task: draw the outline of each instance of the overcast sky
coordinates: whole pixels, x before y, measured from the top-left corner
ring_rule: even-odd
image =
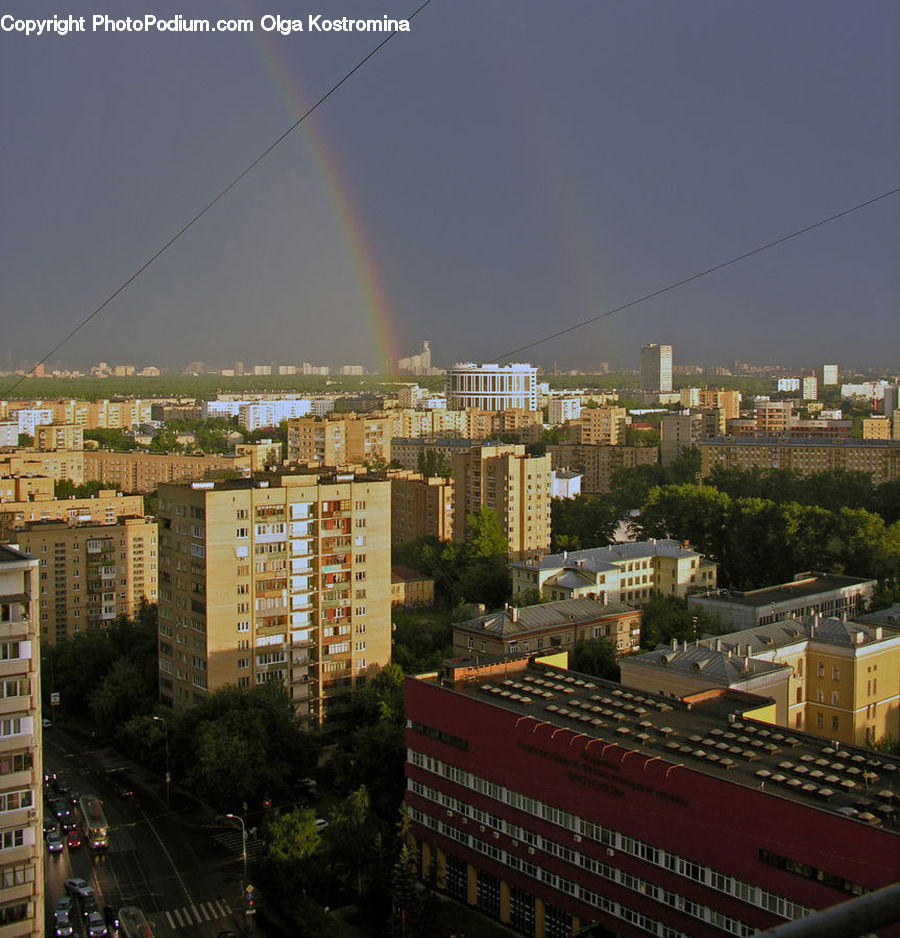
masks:
[[[430,5],[135,282],[50,360],[82,368],[98,360],[176,366],[197,359],[219,368],[235,362],[357,362],[374,369],[386,355],[409,355],[430,338],[435,364],[488,360],[900,186],[900,4],[877,0],[432,0]],[[385,36],[377,33],[264,33],[263,15],[306,16],[409,15],[417,1],[323,0],[315,9],[254,0],[116,1],[115,16],[252,18],[253,34],[92,33],[91,17],[102,5],[8,0],[0,13],[31,17],[86,15],[86,34],[32,36],[0,31],[0,367],[43,356]],[[745,360],[811,365],[823,360],[897,367],[900,344],[900,197],[894,196],[721,272],[516,356],[549,367],[637,366],[641,343],[672,343],[676,363]]]

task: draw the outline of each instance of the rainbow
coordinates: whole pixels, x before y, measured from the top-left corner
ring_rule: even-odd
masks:
[[[300,127],[310,144],[310,151],[332,208],[337,230],[353,272],[360,298],[367,312],[376,358],[377,371],[385,370],[387,360],[398,359],[398,346],[387,293],[371,241],[367,235],[363,219],[355,204],[352,188],[343,170],[335,148],[328,139],[317,117],[314,113]],[[254,30],[250,35],[265,69],[283,98],[286,109],[292,120],[296,120],[312,103],[283,51],[284,44],[276,41],[277,34],[269,34]],[[249,8],[246,12],[258,22],[260,14]],[[238,0],[239,6],[250,7],[250,0]]]

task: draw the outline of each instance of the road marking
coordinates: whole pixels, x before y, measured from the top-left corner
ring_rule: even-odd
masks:
[[[172,915],[168,910],[164,913],[169,923],[169,925],[173,930],[177,927]]]
[[[205,921],[210,921],[212,917],[208,908],[211,907],[211,903],[202,903],[200,907],[202,913]]]
[[[231,909],[228,903],[224,900],[218,899],[215,904],[219,911],[219,913],[222,917],[226,917],[231,914]]]
[[[180,913],[178,909],[174,909],[173,913],[179,928],[183,926],[188,923],[182,921]]]

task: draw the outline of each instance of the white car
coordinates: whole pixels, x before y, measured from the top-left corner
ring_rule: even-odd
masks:
[[[83,899],[93,897],[93,890],[89,883],[83,879],[79,878],[72,878],[66,880],[64,885],[67,893],[73,896],[77,896]]]

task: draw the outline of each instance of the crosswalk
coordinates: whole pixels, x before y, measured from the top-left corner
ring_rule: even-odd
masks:
[[[240,857],[242,853],[243,841],[241,830],[224,830],[213,835],[214,840],[233,854]],[[257,859],[261,857],[264,845],[262,840],[257,837],[248,836],[246,842],[247,856],[249,860]]]
[[[157,919],[163,916],[171,929],[191,928],[197,925],[227,917],[232,914],[232,910],[228,902],[223,899],[218,899],[164,911],[156,914]]]

